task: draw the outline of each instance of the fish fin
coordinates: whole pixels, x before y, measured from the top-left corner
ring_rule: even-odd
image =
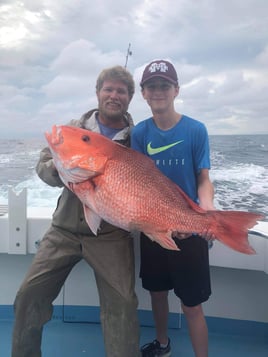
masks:
[[[256,254],[255,250],[250,246],[248,239],[248,229],[249,229],[256,225],[258,220],[264,219],[264,215],[249,212],[237,211],[209,211],[206,213],[214,218],[209,229],[211,229],[215,235],[217,240],[237,251],[247,254]]]
[[[108,160],[107,156],[99,154],[97,154],[93,157],[85,157],[82,161],[80,157],[80,159],[77,163],[77,167],[81,168],[82,169],[88,170],[91,172],[98,174],[100,174],[104,172],[105,167]]]
[[[190,208],[191,208],[195,211],[199,213],[206,213],[207,211],[203,209],[190,198],[178,185],[174,184],[175,187],[178,192],[185,200],[188,204]]]
[[[144,232],[145,235],[149,237],[152,241],[155,241],[164,248],[170,250],[175,250],[179,251],[180,250],[171,236],[171,232],[158,232],[150,233]]]
[[[88,206],[84,205],[83,204],[84,211],[84,215],[87,223],[92,232],[96,235],[100,225],[101,221],[101,217],[98,215],[91,209]]]
[[[147,224],[143,222],[143,224],[135,222],[131,222],[128,227],[131,232],[135,231],[139,231],[144,233],[151,240],[156,242],[164,248],[166,249],[179,251],[180,250],[173,239],[172,238],[172,231],[156,231],[152,229],[151,225]]]

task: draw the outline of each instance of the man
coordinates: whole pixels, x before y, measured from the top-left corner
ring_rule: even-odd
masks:
[[[83,259],[94,269],[100,301],[101,317],[106,353],[107,357],[136,357],[140,355],[139,348],[139,331],[137,315],[137,299],[134,289],[134,263],[133,240],[128,232],[102,221],[97,238],[90,230],[85,220],[82,205],[77,197],[68,189],[64,187],[54,214],[51,226],[44,237],[28,272],[17,294],[15,302],[15,322],[13,336],[12,357],[41,357],[41,342],[43,325],[52,318],[52,303],[59,293],[68,275],[76,263]],[[102,71],[97,79],[96,88],[98,103],[98,108],[85,113],[80,120],[73,120],[71,125],[98,132],[129,147],[130,130],[134,124],[127,110],[134,93],[134,82],[130,73],[121,66],[116,66]],[[55,166],[49,149],[45,148],[41,152],[40,159],[37,165],[37,173],[42,180],[51,186],[63,186]]]
[[[133,148],[151,157],[160,170],[177,184],[196,202],[203,208],[207,210],[214,210],[213,201],[214,189],[209,177],[209,171],[210,165],[208,135],[205,126],[200,122],[175,111],[174,102],[179,93],[179,86],[176,70],[170,62],[163,60],[155,60],[146,66],[140,83],[143,97],[151,108],[152,117],[137,124],[131,134],[131,143]],[[164,249],[141,233],[141,268],[140,273],[143,287],[150,291],[153,314],[156,328],[156,340],[141,347],[142,357],[167,357],[171,355],[170,341],[167,334],[168,314],[168,291],[174,289],[175,294],[180,298],[183,311],[186,317],[193,347],[196,357],[208,357],[208,331],[201,304],[208,299],[211,293],[208,254],[208,245],[206,240],[196,235],[188,236],[174,232],[174,239],[181,250],[177,252]],[[213,238],[210,232],[203,232],[207,239]]]

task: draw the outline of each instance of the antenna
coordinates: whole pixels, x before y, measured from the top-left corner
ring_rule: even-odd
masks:
[[[130,42],[127,50],[126,60],[125,64],[125,68],[127,68],[128,58],[128,57],[132,55],[132,51],[130,50],[131,44]]]

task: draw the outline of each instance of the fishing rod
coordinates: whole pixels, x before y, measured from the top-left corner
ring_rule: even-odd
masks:
[[[127,50],[126,59],[125,66],[123,67],[127,68],[128,58],[128,57],[132,55],[132,51],[130,50],[131,46],[131,44],[130,42]]]

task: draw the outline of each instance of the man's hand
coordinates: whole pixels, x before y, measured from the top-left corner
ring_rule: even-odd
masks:
[[[187,233],[181,233],[177,231],[173,231],[172,234],[172,238],[178,238],[180,240],[186,239],[190,237],[193,234]]]

